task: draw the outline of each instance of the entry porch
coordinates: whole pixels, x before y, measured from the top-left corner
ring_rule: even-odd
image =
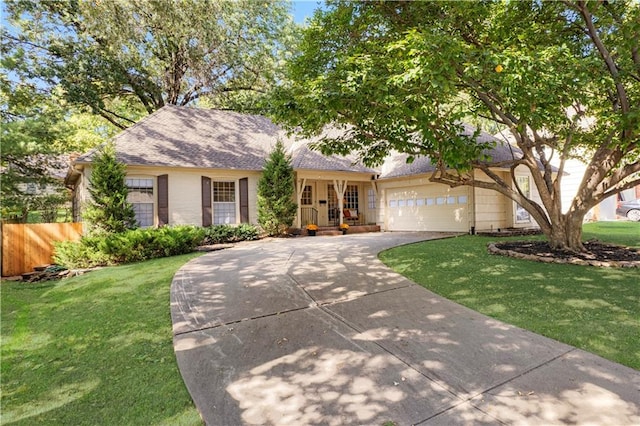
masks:
[[[363,233],[380,232],[381,229],[379,225],[354,225],[349,227],[347,231],[345,232],[338,226],[319,227],[315,234],[317,236],[328,236],[347,235]],[[292,233],[296,235],[306,236],[310,235],[307,229],[303,228],[301,229],[295,229]]]
[[[376,225],[378,217],[377,200],[377,187],[374,175],[355,173],[351,176],[340,175],[328,176],[324,178],[298,173],[296,181],[296,192],[298,211],[294,226],[303,230],[307,225],[314,224],[320,227],[337,227],[344,222],[351,226]]]

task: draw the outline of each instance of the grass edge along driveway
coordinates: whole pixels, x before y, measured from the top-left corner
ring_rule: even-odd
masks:
[[[596,354],[640,371],[640,268],[626,268],[620,269],[535,262],[487,254],[487,244],[497,238],[473,236],[462,236],[454,238],[424,242],[393,248],[380,254],[380,259],[392,269],[433,292],[486,315]],[[640,248],[640,224],[631,222],[601,222],[584,225],[584,238]],[[516,237],[508,239],[521,240],[526,238]]]
[[[2,282],[1,315],[2,399],[0,424],[88,425],[105,424],[136,425],[198,425],[203,424],[178,371],[173,350],[172,331],[169,302],[170,286],[174,274],[184,263],[200,254],[191,254],[102,269],[63,281],[39,283]]]

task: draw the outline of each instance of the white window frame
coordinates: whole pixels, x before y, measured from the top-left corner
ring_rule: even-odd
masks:
[[[368,209],[371,210],[376,210],[376,204],[377,200],[376,198],[376,194],[373,188],[369,188],[367,191]]]
[[[135,215],[136,222],[140,228],[147,228],[155,226],[156,192],[156,179],[148,176],[126,176],[125,183],[129,191],[127,198],[128,202],[132,204]],[[142,189],[149,189],[152,191],[143,191],[139,191]],[[143,198],[150,198],[145,201]]]
[[[529,212],[525,210],[522,206],[517,203],[513,203],[515,204],[514,212],[515,224],[531,223],[531,216]],[[527,199],[531,197],[531,183],[530,176],[524,175],[516,176],[516,184]]]
[[[235,181],[223,180],[212,181],[212,201],[213,213],[212,222],[214,225],[229,224],[237,224],[237,202],[238,198],[237,194],[238,186]],[[225,193],[217,193],[218,186],[226,186]],[[227,199],[229,195],[232,195],[232,200]],[[220,201],[216,201],[216,199],[220,200],[222,198],[226,200]],[[232,186],[231,190],[229,190],[229,186]]]

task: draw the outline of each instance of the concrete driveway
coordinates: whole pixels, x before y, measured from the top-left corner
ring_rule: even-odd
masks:
[[[171,299],[175,353],[183,379],[205,422],[210,425],[369,425],[393,425],[562,424],[640,425],[640,372],[558,342],[500,322],[439,297],[385,267],[376,257],[380,251],[395,246],[444,236],[440,234],[412,233],[376,233],[328,237],[277,239],[241,244],[231,249],[210,253],[188,263],[176,273],[172,286]]]

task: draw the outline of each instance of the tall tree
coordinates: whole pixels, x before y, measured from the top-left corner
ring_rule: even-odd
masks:
[[[0,129],[1,149],[0,163],[1,177],[0,194],[1,216],[3,220],[26,222],[30,211],[46,209],[53,212],[68,201],[69,195],[60,178],[66,170],[64,158],[56,143],[69,135],[69,130],[63,123],[64,112],[59,106],[58,97],[44,96],[33,86],[25,84],[17,84],[8,79],[7,75],[0,76],[0,117],[2,124]],[[4,69],[10,69],[12,58],[3,56],[0,61]]]
[[[125,165],[117,161],[115,150],[112,144],[106,144],[94,158],[92,172],[89,179],[89,190],[91,199],[82,217],[90,224],[92,233],[116,233],[136,228],[137,224],[132,204],[127,200],[128,190],[125,180],[126,176]]]
[[[26,78],[19,77],[28,71],[20,51],[6,51],[3,44],[0,59],[0,117],[2,121],[1,134],[2,147],[0,160],[2,179],[0,201],[3,219],[26,221],[29,213],[35,210],[46,211],[48,221],[55,217],[54,213],[69,201],[69,191],[61,184],[68,167],[68,154],[96,147],[115,134],[115,127],[96,116],[69,105],[65,100],[61,88],[45,88]],[[115,99],[109,103],[120,110],[125,107]]]
[[[294,173],[290,157],[286,154],[283,143],[279,140],[263,166],[263,173],[258,183],[258,222],[270,236],[278,236],[286,233],[288,228],[292,226],[296,214],[297,206],[293,199],[294,195]]]
[[[603,199],[640,183],[640,49],[640,4],[633,1],[401,2],[331,2],[327,10],[316,12],[301,42],[301,53],[289,64],[289,82],[276,92],[274,106],[275,118],[293,128],[297,126],[309,135],[320,133],[325,124],[345,125],[344,137],[322,142],[319,148],[326,153],[358,152],[369,165],[379,163],[392,150],[431,157],[437,169],[429,179],[452,186],[472,185],[498,191],[519,204],[533,216],[553,247],[583,252],[581,228],[585,214]],[[487,147],[462,134],[462,121],[490,122],[508,133],[518,149],[510,160],[496,165],[480,154]],[[565,162],[572,158],[581,158],[587,163],[585,176],[567,212],[563,213],[560,194]],[[515,168],[527,167],[540,196],[539,202],[525,194],[516,183]],[[508,178],[495,172],[495,165],[511,170]],[[474,179],[474,171],[484,173],[489,180]],[[557,170],[551,163],[557,159]]]
[[[136,121],[136,114],[111,108],[108,101],[118,98],[150,113],[167,104],[186,105],[204,97],[215,105],[238,107],[238,103],[250,102],[243,93],[262,93],[276,78],[278,62],[284,57],[294,27],[288,11],[289,5],[282,1],[263,3],[250,0],[229,1],[219,0],[187,0],[181,1],[149,0],[118,0],[97,2],[58,0],[14,0],[6,2],[8,20],[18,31],[3,30],[3,50],[17,52],[24,65],[23,78],[35,79],[41,85],[62,87],[67,100],[75,105],[84,105],[122,129]]]

